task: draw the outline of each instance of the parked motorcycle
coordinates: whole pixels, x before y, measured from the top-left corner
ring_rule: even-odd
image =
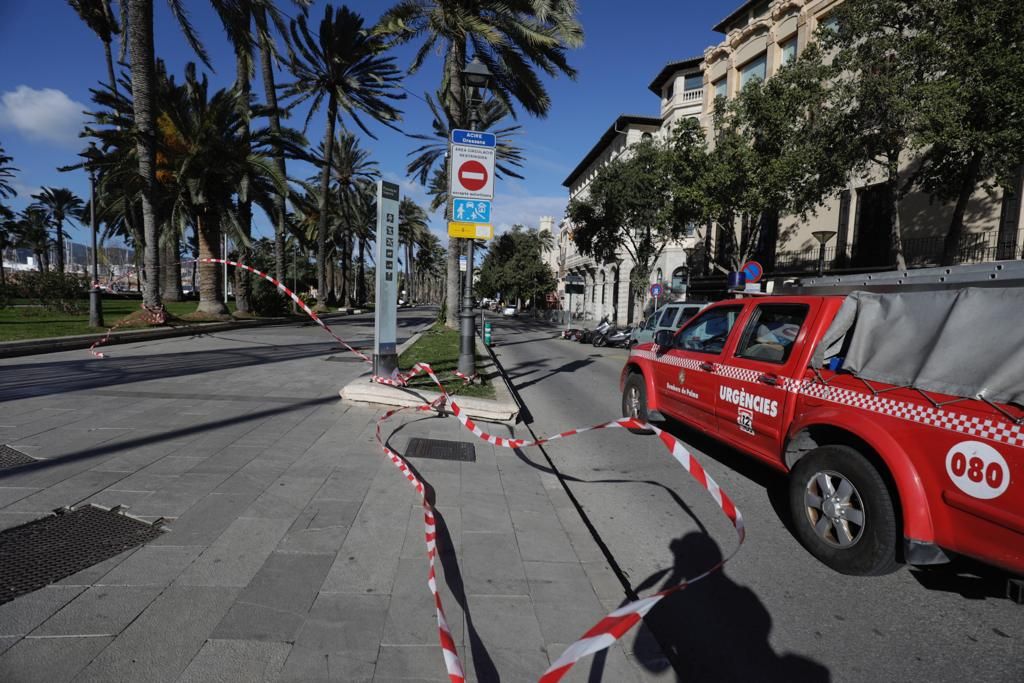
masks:
[[[595,327],[588,330],[584,330],[579,339],[579,343],[592,343],[596,336],[603,334],[611,327],[611,323],[606,315]]]
[[[610,327],[605,332],[595,337],[592,343],[594,347],[601,347],[605,346],[627,348],[631,346],[632,332],[632,327],[624,327],[620,328]]]

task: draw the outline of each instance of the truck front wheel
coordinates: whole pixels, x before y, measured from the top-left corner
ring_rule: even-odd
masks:
[[[900,566],[897,559],[898,529],[893,501],[884,480],[875,467],[856,449],[841,445],[828,445],[812,450],[796,463],[789,476],[789,506],[798,539],[809,552],[832,569],[845,574],[866,576],[888,574]]]
[[[645,381],[642,375],[633,371],[626,379],[623,389],[622,402],[622,417],[631,417],[646,423],[648,418]],[[629,429],[633,434],[651,434],[650,430]]]

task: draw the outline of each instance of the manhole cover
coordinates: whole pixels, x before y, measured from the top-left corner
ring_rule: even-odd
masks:
[[[154,539],[162,533],[160,528],[117,512],[91,505],[60,513],[0,532],[0,604],[53,583],[114,556],[126,550]]]
[[[475,446],[471,443],[445,440],[411,438],[405,453],[405,457],[416,458],[423,458],[469,462],[475,462]]]
[[[0,446],[0,469],[12,468],[31,463],[36,462],[34,458],[5,444]]]

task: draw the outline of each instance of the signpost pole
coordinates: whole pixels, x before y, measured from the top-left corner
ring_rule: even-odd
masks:
[[[398,372],[397,339],[397,299],[396,262],[398,214],[399,210],[399,188],[397,184],[381,180],[377,182],[377,229],[376,252],[375,313],[374,321],[375,342],[373,360],[373,372],[376,377],[393,378]]]

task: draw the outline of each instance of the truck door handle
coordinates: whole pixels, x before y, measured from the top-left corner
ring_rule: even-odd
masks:
[[[700,369],[709,372],[714,372],[714,364],[707,362],[702,362],[699,366]]]
[[[779,380],[777,376],[769,374],[762,374],[758,379],[758,381],[771,386],[777,386]]]

